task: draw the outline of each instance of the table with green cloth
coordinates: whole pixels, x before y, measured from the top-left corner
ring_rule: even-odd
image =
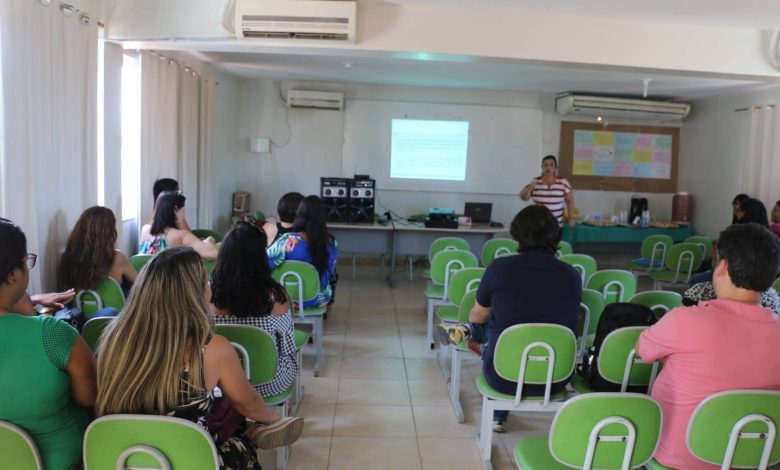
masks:
[[[664,228],[623,226],[601,227],[583,224],[578,224],[573,227],[566,225],[563,226],[562,240],[574,245],[585,243],[636,243],[641,244],[645,238],[651,235],[662,234],[670,236],[675,243],[683,241],[694,234],[693,226],[681,226],[678,228]]]

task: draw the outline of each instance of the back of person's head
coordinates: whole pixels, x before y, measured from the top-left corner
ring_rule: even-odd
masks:
[[[60,264],[60,270],[64,284],[69,287],[89,289],[95,287],[101,279],[108,275],[112,265],[115,251],[115,243],[117,239],[116,220],[111,209],[99,206],[93,206],[83,212],[76,223],[67,241],[65,251],[62,256]]]
[[[210,336],[211,325],[204,293],[207,279],[207,272],[199,255],[189,247],[178,247],[162,251],[151,259],[141,271],[120,314],[108,325],[102,335],[97,354],[97,400],[95,408],[97,416],[120,413],[160,414],[172,411],[176,406],[185,364],[189,367],[188,384],[196,394],[205,391],[202,351]]]
[[[741,193],[736,195],[732,201],[732,205],[738,205],[743,201],[750,198],[747,194]]]
[[[161,233],[170,227],[179,228],[176,219],[176,209],[184,209],[186,198],[180,191],[166,191],[161,193],[158,199],[153,221],[150,231],[151,234],[156,235]]]
[[[304,197],[303,195],[297,192],[289,192],[282,196],[278,202],[277,211],[280,221],[287,223],[293,223],[299,206]]]
[[[769,226],[767,211],[763,203],[759,200],[752,198],[747,198],[740,203],[740,213],[743,215],[737,220],[736,224],[741,224],[756,223],[765,226]]]
[[[162,178],[156,180],[153,186],[153,192],[155,204],[160,194],[167,191],[179,191],[179,184],[177,180],[170,178]]]
[[[741,193],[736,195],[732,201],[733,214],[732,217],[732,225],[738,222],[737,214],[741,209],[741,204],[743,200],[749,199],[749,196],[743,193]]]
[[[312,263],[321,276],[327,271],[329,259],[328,247],[330,243],[330,237],[328,233],[326,224],[327,216],[327,211],[321,199],[315,195],[311,195],[304,198],[300,204],[293,225],[293,230],[306,233],[307,241],[312,259]]]
[[[762,292],[768,289],[776,279],[780,265],[780,240],[764,225],[750,223],[733,225],[720,233],[717,251],[720,259],[728,262],[728,274],[732,282],[736,287],[758,292]]]
[[[513,239],[518,242],[518,252],[521,252],[532,249],[544,249],[556,252],[560,239],[560,228],[556,219],[551,213],[547,207],[542,205],[530,205],[519,212],[515,217],[510,226],[510,233]]]
[[[23,231],[15,224],[10,220],[0,217],[0,283],[5,282],[13,270],[18,268],[22,269],[25,263],[24,259],[27,253],[26,244],[26,237]]]
[[[286,299],[286,292],[272,277],[268,262],[266,251],[267,237],[264,231],[253,224],[246,222],[238,222],[222,241],[215,268],[211,274],[212,302],[217,307],[229,310],[231,314],[239,317],[264,316],[271,313],[274,300],[279,301]]]

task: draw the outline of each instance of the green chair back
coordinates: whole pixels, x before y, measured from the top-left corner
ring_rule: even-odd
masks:
[[[780,278],[779,278],[775,280],[772,287],[777,291],[780,292]]]
[[[257,385],[271,381],[275,376],[278,365],[277,351],[272,339],[268,333],[262,329],[254,326],[244,325],[233,325],[217,324],[214,332],[223,336],[235,346],[241,353],[242,363],[250,384]]]
[[[456,237],[442,237],[434,240],[429,249],[428,259],[431,263],[435,255],[441,251],[446,250],[457,250],[470,251],[470,244],[464,239]]]
[[[576,340],[571,330],[561,325],[536,323],[512,325],[501,333],[496,343],[494,359],[494,367],[498,375],[506,380],[518,383],[517,396],[522,397],[523,384],[547,384],[545,403],[549,400],[549,386],[553,383],[562,381],[570,377],[574,369],[576,350]]]
[[[94,289],[78,289],[75,294],[74,301],[77,308],[81,309],[87,319],[91,318],[96,312],[105,307],[113,307],[121,311],[125,301],[124,293],[118,283],[112,277],[104,277]]]
[[[666,270],[677,273],[676,278],[674,282],[689,282],[692,273],[695,273],[701,265],[703,258],[700,245],[693,243],[682,242],[674,245],[668,250],[666,261]]]
[[[11,423],[0,420],[0,468],[4,468],[18,470],[43,470],[42,461],[35,443],[29,435],[21,428]]]
[[[308,263],[300,261],[287,260],[273,270],[272,275],[275,280],[285,287],[291,300],[299,303],[299,307],[302,311],[304,302],[315,299],[318,296],[320,284],[318,272],[314,266]]]
[[[485,271],[485,268],[465,268],[454,272],[449,280],[447,295],[449,302],[455,305],[459,305],[467,291],[477,288]]]
[[[708,259],[712,251],[713,245],[713,239],[709,237],[705,236],[698,235],[696,236],[691,236],[684,240],[684,242],[689,243],[694,243],[700,246],[702,250],[702,259]]]
[[[431,279],[434,284],[445,285],[454,271],[472,267],[476,268],[478,265],[477,257],[470,251],[458,250],[443,250],[434,255],[431,264]]]
[[[559,244],[558,248],[556,252],[556,255],[559,259],[561,256],[573,254],[573,249],[570,243],[569,243],[565,241],[560,241]]]
[[[652,310],[657,318],[659,319],[670,310],[682,305],[682,297],[678,292],[660,290],[658,291],[647,291],[638,293],[632,297],[629,301],[631,303],[642,305]]]
[[[465,293],[460,302],[458,309],[458,323],[467,323],[468,321],[469,315],[476,302],[476,298],[477,288],[469,290]]]
[[[199,470],[219,470],[218,455],[215,445],[207,431],[193,422],[178,418],[163,416],[118,414],[100,417],[89,425],[84,435],[83,452],[85,470],[99,470],[132,468],[151,468]]]
[[[670,236],[661,234],[651,235],[643,240],[640,250],[640,256],[645,259],[653,262],[657,261],[661,263],[661,269],[667,253],[669,249],[673,244],[673,240]],[[648,269],[654,269],[652,262]]]
[[[82,329],[82,336],[84,340],[93,352],[93,353],[97,351],[100,338],[101,335],[106,326],[115,318],[113,317],[96,317],[87,321]]]
[[[691,453],[701,460],[716,465],[727,463],[723,468],[767,468],[780,462],[780,441],[777,435],[777,428],[780,423],[780,392],[764,390],[730,390],[711,395],[699,404],[691,417],[688,428],[686,442]]]
[[[261,222],[267,221],[266,220],[266,216],[264,212],[259,210],[256,210],[254,213],[254,217],[256,221]]]
[[[507,238],[494,238],[485,242],[482,248],[481,257],[481,261],[483,266],[487,267],[498,257],[516,254],[519,246],[515,240]]]
[[[210,236],[214,238],[215,242],[221,242],[223,238],[222,234],[216,231],[209,229],[195,229],[191,231],[198,239],[204,240]]]
[[[619,328],[609,333],[602,344],[598,359],[598,372],[605,380],[622,386],[621,391],[626,391],[628,386],[648,386],[654,379],[657,372],[657,363],[650,365],[644,363],[636,353],[635,348],[639,336],[647,327],[638,326]]]
[[[592,274],[585,284],[586,288],[595,290],[601,292],[607,304],[618,302],[624,302],[633,297],[636,291],[636,279],[631,272],[624,270],[609,269],[598,271]]]
[[[152,255],[141,254],[137,254],[130,257],[129,261],[131,265],[136,271],[136,272],[140,272],[142,268],[152,257]]]
[[[549,450],[557,461],[572,468],[601,469],[622,469],[642,467],[650,460],[658,445],[662,421],[662,411],[657,402],[650,397],[642,394],[628,393],[593,393],[575,397],[565,402],[556,414],[550,430]]]
[[[588,324],[587,335],[595,335],[598,323],[606,305],[603,295],[599,292],[591,289],[583,289],[580,307],[582,312],[580,319],[580,321],[584,322],[585,317],[588,316]],[[580,323],[579,327],[577,331],[585,331],[583,323]]]
[[[560,261],[568,264],[575,268],[581,275],[583,288],[585,286],[587,281],[594,272],[596,272],[597,268],[596,262],[594,258],[588,255],[582,254],[569,254],[560,256]]]
[[[202,259],[202,261],[206,270],[209,274],[213,271],[216,265],[216,260]]]

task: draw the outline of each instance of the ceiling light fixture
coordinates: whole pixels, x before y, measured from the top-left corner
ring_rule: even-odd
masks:
[[[597,116],[596,120],[599,122],[601,122],[603,118],[601,117],[603,116]]]
[[[352,68],[354,64],[351,62],[344,62],[343,64],[344,68],[348,69]]]

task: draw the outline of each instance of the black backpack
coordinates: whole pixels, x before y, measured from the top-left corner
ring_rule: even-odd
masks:
[[[611,332],[620,328],[634,326],[652,326],[657,320],[651,309],[641,305],[621,302],[608,304],[605,308],[599,320],[593,344],[587,351],[578,372],[587,380],[594,391],[620,391],[620,385],[608,381],[601,377],[598,371],[598,356],[602,345],[605,339]],[[645,392],[647,387],[629,387],[627,391]]]

